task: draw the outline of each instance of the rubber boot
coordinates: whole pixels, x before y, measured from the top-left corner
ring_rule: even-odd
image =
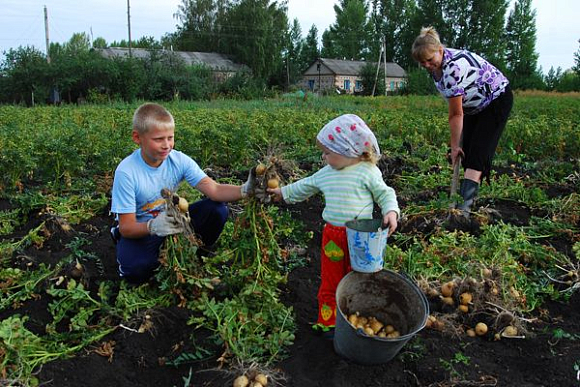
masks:
[[[474,202],[479,190],[479,183],[469,179],[463,179],[460,189],[460,194],[463,198],[464,202],[456,208],[460,209],[464,214],[468,215]]]

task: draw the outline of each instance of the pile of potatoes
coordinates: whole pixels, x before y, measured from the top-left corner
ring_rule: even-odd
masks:
[[[268,384],[268,376],[262,373],[254,373],[256,374],[241,375],[236,378],[233,383],[233,387],[266,387]]]
[[[361,316],[358,311],[354,313],[349,315],[348,318],[349,323],[356,329],[362,329],[365,334],[372,337],[374,336],[384,338],[396,338],[400,337],[400,332],[392,325],[383,323],[374,316]]]

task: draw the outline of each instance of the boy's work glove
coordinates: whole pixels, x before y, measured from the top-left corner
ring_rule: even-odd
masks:
[[[147,226],[150,234],[158,236],[163,237],[170,235],[182,233],[185,231],[183,224],[173,216],[169,215],[165,211],[159,213],[157,217],[148,221]]]
[[[268,198],[269,198],[266,192],[264,187],[260,183],[260,181],[256,177],[256,167],[254,167],[250,170],[247,181],[241,186],[241,190],[242,198],[250,197],[254,197],[263,202]]]

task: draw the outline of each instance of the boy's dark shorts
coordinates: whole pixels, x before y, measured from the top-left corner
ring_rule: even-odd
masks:
[[[482,111],[474,115],[464,115],[463,124],[463,148],[465,157],[462,163],[464,169],[470,168],[482,172],[482,180],[487,178],[488,181],[493,158],[495,154],[496,148],[507,121],[513,105],[513,93],[508,85],[503,93]]]

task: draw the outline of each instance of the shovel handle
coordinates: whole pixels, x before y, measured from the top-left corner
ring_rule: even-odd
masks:
[[[454,164],[453,165],[453,172],[451,186],[450,192],[450,196],[456,195],[458,186],[459,178],[460,167],[461,157],[457,157]]]

